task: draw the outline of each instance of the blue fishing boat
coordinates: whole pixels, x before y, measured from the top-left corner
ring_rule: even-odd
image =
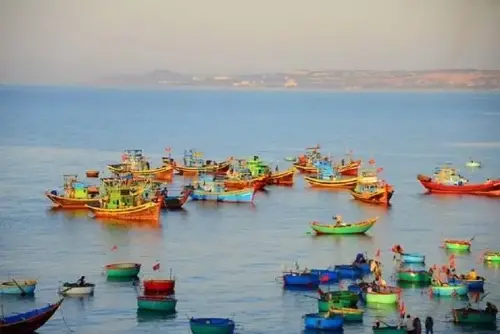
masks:
[[[191,332],[194,334],[233,334],[236,326],[233,320],[226,318],[190,318],[189,320]]]
[[[283,275],[283,282],[285,286],[299,286],[316,287],[320,285],[320,279],[318,275],[316,275],[309,273],[287,273]]]
[[[463,279],[462,282],[467,285],[469,291],[483,291],[484,289],[484,279],[468,280]]]
[[[401,254],[401,262],[406,263],[425,263],[425,257],[424,255],[412,253],[413,254],[408,253],[405,253]]]
[[[311,329],[331,331],[337,331],[343,328],[344,320],[343,316],[339,316],[337,315],[330,317],[327,316],[326,313],[315,313],[309,314],[304,315],[304,323],[306,329]]]
[[[440,285],[432,285],[431,288],[433,295],[440,296],[448,297],[451,296],[463,296],[467,295],[468,291],[468,287],[466,284],[456,281],[458,282],[449,282],[448,284]]]
[[[17,280],[13,279],[9,281],[5,281],[0,283],[0,294],[17,295],[24,295],[33,294],[36,288],[37,282],[36,280]]]
[[[320,282],[325,283],[334,282],[338,282],[339,280],[339,273],[332,268],[330,269],[311,269],[310,272],[311,274],[319,276],[319,278]]]
[[[350,265],[335,265],[334,270],[338,272],[340,280],[341,279],[353,279],[360,278],[365,275],[370,273],[370,266],[367,262],[362,264]]]
[[[363,283],[359,284],[353,283],[355,284],[350,284],[347,289],[350,292],[357,294],[362,302],[366,303],[365,293],[364,295],[365,287],[369,286],[369,284],[367,283]]]
[[[213,176],[209,179],[201,179],[194,185],[193,189],[189,195],[193,200],[240,203],[241,202],[245,202],[249,203],[253,202],[254,196],[256,191],[254,187],[234,190],[230,190],[225,187],[223,182],[215,181]]]
[[[54,304],[49,304],[46,306],[23,313],[17,313],[10,316],[6,316],[0,315],[0,333],[5,334],[9,334],[32,333],[42,326],[50,319],[60,306],[63,301],[63,298]]]

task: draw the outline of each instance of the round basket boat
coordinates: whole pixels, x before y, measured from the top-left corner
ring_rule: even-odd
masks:
[[[109,264],[105,266],[106,273],[108,277],[136,277],[139,273],[141,268],[141,264],[135,263],[117,263],[113,264]]]
[[[468,287],[466,284],[460,283],[456,283],[458,284],[440,285],[435,285],[431,286],[431,290],[433,295],[438,296],[443,296],[447,297],[452,296],[463,296],[467,295],[468,291]]]
[[[398,290],[397,288],[392,288],[385,292],[367,292],[366,297],[366,301],[367,303],[388,304],[394,304],[398,303],[399,299],[399,295]]]
[[[469,161],[465,164],[467,168],[468,167],[473,168],[477,168],[481,167],[482,164],[480,162],[476,161]]]
[[[465,251],[469,251],[471,246],[471,242],[468,240],[454,240],[448,239],[444,241],[445,248],[450,250]]]
[[[226,318],[190,318],[189,322],[191,331],[194,334],[233,334],[235,330],[236,325],[233,320]]]
[[[82,285],[81,285],[77,283],[72,283],[66,282],[59,288],[59,292],[61,295],[68,296],[72,296],[76,295],[79,296],[88,295],[92,295],[94,292],[95,284],[90,283],[86,283]]]
[[[489,262],[500,262],[500,252],[486,251],[483,256],[484,260],[484,261]]]

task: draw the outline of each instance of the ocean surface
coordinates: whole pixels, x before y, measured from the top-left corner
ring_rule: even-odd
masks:
[[[303,314],[316,312],[315,292],[287,291],[276,280],[285,264],[289,267],[296,261],[312,269],[353,262],[357,251],[373,255],[380,248],[384,276],[391,284],[394,271],[390,247],[398,242],[408,251],[425,253],[428,266],[446,263],[449,255],[439,246],[444,238],[474,238],[471,253],[457,255],[458,272],[465,272],[474,267],[486,280],[487,299],[500,306],[500,268],[483,265],[479,255],[486,249],[500,249],[500,198],[425,195],[415,175],[432,173],[436,165],[452,161],[471,182],[500,177],[500,94],[473,92],[449,93],[293,92],[181,91],[161,91],[1,86],[0,91],[0,280],[12,277],[36,278],[39,282],[34,298],[0,298],[3,314],[25,311],[58,300],[57,289],[61,281],[73,281],[83,274],[97,286],[94,297],[65,299],[61,309],[38,333],[189,333],[188,317],[233,317],[239,325],[238,333],[289,334],[303,332]],[[286,169],[285,156],[294,156],[319,143],[325,152],[339,158],[351,149],[357,159],[375,159],[385,180],[394,185],[396,190],[390,210],[354,202],[346,191],[318,191],[310,189],[298,174],[293,188],[269,187],[267,192],[257,193],[254,205],[240,205],[187,202],[183,212],[162,212],[161,227],[133,224],[110,224],[90,218],[88,213],[54,212],[44,192],[62,185],[62,174],[83,174],[86,169],[99,169],[104,173],[106,164],[119,161],[123,149],[140,148],[157,166],[166,147],[172,147],[175,158],[181,158],[184,148],[195,148],[204,153],[206,158],[220,160],[231,156],[245,158],[255,154]],[[129,282],[108,282],[103,274],[103,265],[120,261],[143,263],[142,277],[168,276],[170,267],[178,280],[176,288],[177,312],[175,316],[156,316],[137,312],[135,286]],[[466,305],[466,300],[429,298],[426,288],[407,288],[401,293],[407,312],[422,319],[429,315],[435,318],[435,333],[492,333],[451,324],[450,309]],[[329,222],[334,214],[341,214],[346,221],[356,221],[379,215],[381,220],[365,236],[345,237],[314,237],[307,233],[309,221]],[[396,308],[367,309],[363,324],[344,325],[344,333],[371,333],[371,326],[376,318],[393,324],[397,316]],[[484,163],[483,168],[472,171],[463,166],[470,157]],[[176,177],[171,193],[184,182],[183,177]],[[152,265],[161,262],[161,273],[153,273]]]

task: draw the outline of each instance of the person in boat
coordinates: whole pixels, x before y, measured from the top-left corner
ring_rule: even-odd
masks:
[[[86,282],[85,280],[85,276],[81,276],[77,281],[77,285],[81,287],[84,286],[85,286]]]
[[[404,250],[401,246],[401,245],[398,244],[394,246],[392,250],[393,250],[393,252],[400,254],[404,254]]]
[[[415,330],[414,321],[411,315],[409,313],[406,317],[405,324],[405,328],[406,326],[407,333],[412,334],[416,332],[414,332]]]
[[[345,164],[345,159],[341,159],[341,166],[344,166]]]
[[[345,225],[342,220],[342,217],[338,215],[332,217],[333,221],[335,221],[335,225],[336,227],[339,226],[345,226]]]
[[[161,190],[161,195],[165,197],[163,198],[167,198],[168,196],[168,190],[166,186]]]
[[[374,326],[372,327],[377,329],[380,328],[380,321],[378,320],[376,320]]]
[[[276,165],[275,168],[275,172],[278,173],[279,171],[279,165]]]
[[[498,310],[496,306],[490,302],[487,302],[486,305],[485,311],[486,313],[490,313],[494,315],[496,315],[498,312]]]
[[[477,280],[477,276],[478,278],[476,271],[475,273],[475,269],[471,269],[469,273],[467,273],[466,278],[468,280]]]
[[[359,253],[356,256],[356,258],[354,262],[354,264],[363,264],[367,263],[367,261],[364,255],[365,254]]]
[[[427,316],[425,322],[425,326],[426,334],[433,334],[433,327],[434,323],[433,322],[433,318],[431,316]]]

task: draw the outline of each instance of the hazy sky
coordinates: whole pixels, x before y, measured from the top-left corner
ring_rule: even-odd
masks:
[[[112,74],[138,73],[159,69],[168,69],[181,72],[222,73],[272,71],[302,68],[313,69],[414,69],[461,68],[500,69],[500,0],[217,0],[0,0],[0,82],[37,83],[57,83],[83,81]]]

